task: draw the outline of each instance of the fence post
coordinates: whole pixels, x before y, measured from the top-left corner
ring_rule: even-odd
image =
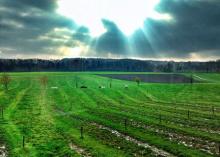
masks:
[[[127,130],[127,118],[126,120],[125,118],[124,123],[125,130]]]
[[[25,146],[25,136],[23,136],[23,140],[22,145],[24,149]]]
[[[188,109],[188,119],[190,119],[190,111]]]
[[[214,106],[212,106],[212,110],[213,116],[215,114],[215,110]]]
[[[220,157],[220,142],[218,145],[218,153]]]
[[[80,138],[83,139],[83,127],[81,125],[80,134],[81,135]]]
[[[3,120],[4,118],[4,109],[2,105],[1,110],[1,114]]]

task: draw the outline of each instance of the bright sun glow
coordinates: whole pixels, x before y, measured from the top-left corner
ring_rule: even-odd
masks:
[[[102,19],[107,19],[115,22],[118,26],[126,35],[130,35],[135,29],[142,27],[144,20],[149,17],[157,19],[166,19],[170,17],[166,15],[162,15],[158,13],[154,10],[155,6],[161,1],[159,0],[58,0],[58,8],[57,12],[63,15],[72,19],[79,25],[83,25],[89,28],[92,36],[98,36],[106,31],[105,30],[101,22]]]

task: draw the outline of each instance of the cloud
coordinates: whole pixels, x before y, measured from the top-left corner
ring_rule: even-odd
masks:
[[[95,50],[103,55],[103,53],[109,53],[119,55],[123,55],[128,51],[127,48],[127,39],[125,35],[123,33],[114,22],[104,19],[102,21],[103,25],[106,30],[106,32],[96,39],[95,40],[93,44],[95,45],[93,45],[95,49]]]
[[[220,50],[220,44],[219,46],[220,38],[220,22],[218,19],[220,15],[220,5],[219,1],[215,0],[205,1],[207,0],[162,0],[160,4],[157,7],[157,11],[165,14],[169,14],[173,17],[174,21],[165,21],[149,19],[145,20],[145,27],[144,29],[151,43],[155,48],[157,52],[168,56],[185,57],[189,57],[191,52],[195,52],[199,53],[203,51],[216,51]]]
[[[10,0],[2,0],[0,3],[0,28],[0,48],[7,48],[14,49],[14,51],[9,51],[6,49],[3,53],[9,57],[13,57],[16,52],[20,56],[30,55],[30,54],[38,56],[43,55],[56,55],[56,50],[61,46],[74,46],[74,42],[75,41],[71,40],[72,32],[76,29],[76,25],[73,21],[54,12],[56,7],[56,0],[37,0],[39,1],[31,0],[18,0],[14,1]],[[60,30],[67,30],[65,32]],[[60,38],[60,40],[57,39]]]
[[[220,4],[219,0],[161,0],[155,9],[159,13],[173,17],[169,20],[146,18],[144,22],[143,28],[139,28],[130,36],[126,36],[122,31],[120,25],[109,19],[103,19],[102,22],[106,32],[99,36],[94,38],[91,35],[88,26],[79,26],[72,20],[57,13],[57,0],[0,0],[0,44],[1,56],[9,58],[16,56],[26,57],[29,56],[34,57],[49,56],[64,57],[68,52],[86,55],[88,57],[107,57],[111,56],[120,57],[127,57],[165,59],[163,58],[188,59],[197,58],[201,59],[214,58],[220,58],[220,21],[218,20],[220,16]]]
[[[104,24],[107,32],[101,36],[97,42],[97,49],[102,55],[106,52],[106,56],[110,54],[126,57],[149,58],[161,59],[165,58],[184,59],[194,59],[196,55],[199,59],[216,58],[220,58],[220,22],[218,19],[220,15],[220,4],[218,0],[212,0],[208,1],[204,0],[161,0],[160,4],[155,8],[159,13],[172,16],[172,20],[162,20],[147,18],[144,23],[144,27],[142,29],[138,29],[129,37],[125,37],[118,27],[112,22],[108,21]]]

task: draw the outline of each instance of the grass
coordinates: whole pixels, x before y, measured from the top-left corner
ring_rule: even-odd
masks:
[[[163,151],[173,156],[198,156],[202,157],[211,156],[218,156],[218,151],[216,148],[220,142],[220,74],[204,73],[194,74],[195,79],[202,80],[206,80],[202,83],[188,84],[157,84],[143,83],[139,86],[134,82],[112,79],[112,88],[109,87],[109,78],[94,75],[107,72],[92,73],[88,72],[84,73],[57,73],[53,72],[49,73],[44,73],[11,73],[12,81],[7,92],[0,86],[0,104],[4,109],[4,119],[0,119],[0,145],[6,145],[9,156],[15,157],[62,156],[100,156],[104,157],[145,156],[156,156]],[[41,85],[39,79],[41,76],[48,76],[48,84],[46,88]],[[138,146],[137,142],[150,145],[150,149]],[[83,127],[83,139],[80,138],[80,128]],[[78,79],[78,88],[75,87],[76,75]],[[87,86],[88,88],[82,90],[79,86]],[[129,137],[136,140],[136,142],[124,137]],[[23,136],[25,139],[24,143],[26,145],[23,148]],[[104,86],[104,89],[100,89],[99,86]],[[127,123],[125,129],[125,118]],[[128,84],[128,88],[124,87]],[[188,118],[188,111],[190,114]]]

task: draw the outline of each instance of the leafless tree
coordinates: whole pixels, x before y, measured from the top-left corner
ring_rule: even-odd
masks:
[[[134,80],[137,84],[138,86],[139,84],[140,86],[141,80],[139,77],[135,77]]]
[[[40,78],[40,82],[43,87],[46,88],[46,87],[48,83],[48,77],[47,76],[43,76]]]
[[[1,84],[3,85],[6,90],[8,90],[8,87],[11,81],[11,80],[10,76],[6,73],[3,73],[0,80]]]

